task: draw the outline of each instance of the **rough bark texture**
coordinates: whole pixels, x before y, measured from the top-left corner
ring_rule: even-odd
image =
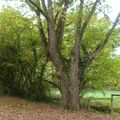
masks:
[[[76,74],[72,75],[74,74],[70,75],[70,77],[64,76],[64,78],[62,78],[61,86],[62,90],[62,104],[64,108],[74,110],[79,110],[80,106],[80,103],[79,105],[80,101],[79,95],[80,91],[79,86],[79,81],[81,80],[77,79],[76,80],[76,76],[78,76],[78,74]],[[74,71],[70,71],[74,73],[76,71],[72,70]]]
[[[80,106],[79,102],[80,104],[80,97],[79,99],[80,89],[80,76],[79,78],[80,74],[79,61],[73,57],[72,59],[71,57],[71,66],[70,73],[71,71],[70,78],[70,88],[71,102],[71,109],[76,110],[78,110],[80,108],[79,104]]]
[[[61,80],[61,84],[62,98],[62,105],[65,109],[69,109],[70,107],[70,103],[69,102],[70,98],[69,85],[69,77],[67,75],[63,75]]]
[[[63,74],[61,78],[61,82],[62,98],[62,103],[64,107],[65,108],[73,110],[79,110],[80,108],[80,96],[79,98],[80,90],[80,66],[79,59],[77,55],[73,54],[72,56],[71,54],[70,68],[67,73],[63,73],[62,71],[62,75]]]

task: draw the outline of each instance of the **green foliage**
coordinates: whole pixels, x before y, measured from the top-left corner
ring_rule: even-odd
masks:
[[[44,82],[44,70],[46,66],[47,62],[46,59],[42,53],[43,53],[43,49],[39,46],[41,43],[41,39],[40,41],[38,31],[37,29],[31,20],[22,16],[19,12],[14,10],[14,9],[9,8],[4,10],[4,11],[0,13],[0,43],[1,41],[0,50],[0,79],[2,86],[3,84],[3,88],[6,87],[8,88],[8,93],[19,96],[24,97],[30,98],[32,99],[39,100],[43,99],[46,95],[48,90],[48,86]]]
[[[38,32],[38,30],[32,19],[27,18],[22,16],[20,12],[10,8],[4,10],[4,11],[0,13],[0,85],[3,89],[3,91],[17,95],[27,97],[34,99],[41,99],[45,97],[49,89],[49,85],[43,80],[51,81],[59,86],[60,86],[60,82],[55,76],[55,68],[50,61],[47,64],[46,58],[43,53],[42,44]],[[84,80],[88,89],[96,89],[113,88],[117,87],[119,90],[120,67],[120,57],[115,55],[113,52],[119,43],[120,29],[116,28],[111,36],[110,41],[103,51],[94,61],[91,65],[86,72],[84,76]],[[104,38],[111,25],[111,21],[101,18],[95,12],[87,28],[83,40],[85,42],[80,43],[86,47],[89,55],[94,50],[96,46],[100,44]],[[66,16],[66,23],[65,30],[62,47],[61,52],[64,57],[69,60],[70,58],[70,50],[74,43],[76,28],[77,24],[77,10],[71,11]],[[80,52],[82,53],[82,59],[87,59],[82,48],[81,48]],[[69,69],[69,64],[61,69],[65,72]],[[86,9],[83,18],[84,20],[89,12]],[[45,21],[43,19],[43,25],[45,29],[47,25]],[[56,8],[56,11],[60,11],[59,4]],[[47,31],[44,32],[47,34]],[[66,66],[68,67],[66,70]]]
[[[85,88],[90,89],[106,89],[106,88],[110,89],[119,88],[119,79],[118,79],[120,75],[119,71],[120,65],[120,59],[118,55],[114,54],[115,49],[118,45],[119,46],[120,29],[118,28],[116,28],[112,34],[109,41],[107,45],[101,53],[96,57],[94,61],[90,66],[85,73],[84,78],[83,78],[85,82],[86,86]],[[83,45],[86,50],[87,54],[83,52],[85,51],[81,47],[81,51],[83,60],[87,60],[87,58],[85,55],[89,54],[89,55],[95,50],[96,46],[102,43],[105,38],[107,32],[110,28],[112,23],[111,22],[111,21],[105,18],[98,16],[97,12],[96,14],[95,12],[85,32],[84,39],[81,44]],[[70,50],[74,43],[76,29],[74,29],[76,25],[77,21],[77,11],[73,10],[70,14],[67,14],[67,22],[65,29],[65,33],[62,48],[62,53],[68,60],[70,57]],[[87,9],[86,11],[83,18],[84,20],[87,15]],[[83,67],[83,73],[84,71],[84,65]]]

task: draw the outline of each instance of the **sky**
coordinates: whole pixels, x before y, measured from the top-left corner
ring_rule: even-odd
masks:
[[[109,5],[112,7],[111,13],[109,14],[111,18],[114,18],[116,16],[120,9],[120,0],[106,0],[106,1],[108,4]],[[5,2],[5,0],[0,0],[0,11],[2,9],[3,5],[5,5],[3,6],[9,5],[14,7],[17,6],[18,2],[16,2],[21,0],[16,0],[13,2]],[[7,1],[8,0],[6,0],[6,1]]]
[[[113,20],[114,20],[120,10],[120,0],[106,0],[107,4],[111,6],[112,8],[110,12],[112,13],[109,13],[109,17]],[[11,6],[16,7],[20,5],[18,1],[21,1],[19,0],[14,0],[14,3],[13,1],[11,2],[5,2],[8,0],[0,0],[0,10],[4,7],[2,6],[7,6],[7,5]]]
[[[110,18],[114,18],[114,20],[120,10],[120,0],[106,0],[106,1],[108,4],[109,5],[112,7],[111,11],[110,15],[109,13]]]
[[[111,6],[111,9],[109,14],[108,15],[113,22],[114,20],[115,19],[117,15],[120,10],[120,0],[106,0],[107,4]],[[16,2],[5,2],[5,0],[0,0],[0,10],[4,7],[2,6],[7,6],[8,5],[14,7],[16,7],[20,5],[19,2],[16,1],[21,1],[19,0],[15,0]],[[116,53],[119,54],[120,54],[120,47],[116,49]]]

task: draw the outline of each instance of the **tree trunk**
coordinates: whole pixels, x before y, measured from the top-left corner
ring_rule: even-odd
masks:
[[[71,57],[71,64],[70,66],[69,75],[63,74],[65,75],[62,75],[61,85],[62,93],[62,103],[64,107],[65,108],[73,110],[79,110],[80,108],[80,96],[79,98],[80,90],[80,75],[79,60],[77,59],[74,58],[76,57]]]
[[[64,74],[62,77],[61,81],[61,85],[62,97],[62,106],[66,109],[70,109],[70,100],[69,102],[70,98],[69,85],[69,77],[68,76]]]

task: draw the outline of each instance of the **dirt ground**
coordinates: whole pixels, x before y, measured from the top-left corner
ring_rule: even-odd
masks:
[[[62,107],[53,105],[49,105],[40,103],[34,103],[23,100],[19,98],[12,97],[8,97],[2,96],[4,97],[0,97],[0,120],[120,120],[120,115],[118,114],[113,115],[107,114],[98,113],[88,112],[84,110],[81,110],[76,112],[65,110],[62,109]]]

